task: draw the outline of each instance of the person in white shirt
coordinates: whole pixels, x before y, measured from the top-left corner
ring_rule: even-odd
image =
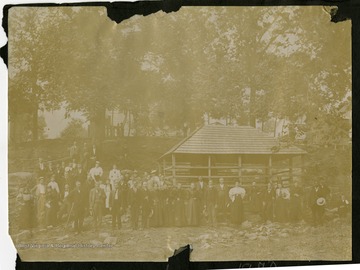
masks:
[[[235,186],[229,190],[229,196],[231,201],[234,202],[235,198],[240,195],[241,197],[241,199],[243,199],[246,193],[246,190],[240,186],[240,185],[239,181],[236,181]]]
[[[68,166],[65,167],[65,173],[71,173],[73,169],[73,164],[71,161],[68,165]]]
[[[154,171],[151,171],[151,176],[149,181],[148,182],[148,188],[152,190],[155,185],[160,186],[161,182],[160,184],[160,179],[156,174],[156,170],[152,170]]]
[[[90,177],[92,181],[96,182],[99,181],[103,174],[103,170],[100,166],[100,162],[98,161],[96,161],[95,167],[91,168],[89,172]]]
[[[48,182],[48,187],[49,187],[54,190],[57,190],[55,191],[59,194],[60,192],[58,184],[55,180],[55,175],[52,175],[49,184]]]
[[[115,165],[114,163],[112,171],[111,169],[109,173],[109,178],[112,189],[113,191],[115,188],[115,183],[119,182],[121,177],[121,173],[119,169],[118,171],[116,164]]]

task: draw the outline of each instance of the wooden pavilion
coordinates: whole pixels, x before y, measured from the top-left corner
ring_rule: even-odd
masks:
[[[245,185],[253,181],[265,183],[272,179],[286,181],[296,178],[301,180],[303,172],[304,156],[306,152],[298,147],[292,146],[285,147],[280,144],[279,140],[255,128],[248,126],[237,126],[207,125],[198,129],[167,152],[158,160],[160,170],[165,177],[170,178],[176,178],[178,182],[187,183],[196,179],[201,176],[205,179],[218,179],[222,176],[226,182],[232,182],[238,179]]]

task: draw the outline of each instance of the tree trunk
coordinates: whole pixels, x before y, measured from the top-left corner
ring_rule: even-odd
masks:
[[[38,106],[36,103],[33,111],[32,114],[32,141],[34,142],[38,140]]]
[[[250,126],[255,128],[256,126],[255,109],[255,103],[256,93],[255,89],[251,88],[250,91],[250,102],[249,119],[249,124]]]
[[[99,109],[96,114],[92,121],[93,130],[92,134],[93,138],[94,141],[98,143],[103,141],[105,137],[105,126],[106,121],[105,114],[106,110],[102,108],[103,109]]]
[[[275,118],[274,131],[274,137],[276,137],[277,121],[277,117]]]

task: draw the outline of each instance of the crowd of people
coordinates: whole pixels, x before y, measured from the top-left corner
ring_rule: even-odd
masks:
[[[296,181],[290,186],[283,186],[281,181],[269,182],[266,186],[253,182],[251,186],[245,187],[237,180],[229,187],[223,178],[205,180],[201,177],[185,186],[179,183],[174,178],[166,179],[155,170],[140,175],[137,171],[119,170],[115,163],[108,173],[103,170],[101,164],[95,155],[80,156],[76,151],[76,142],[70,149],[70,160],[67,164],[63,161],[53,166],[52,162],[45,162],[40,158],[36,171],[37,183],[33,187],[29,184],[21,188],[17,197],[19,208],[19,229],[50,228],[55,226],[72,224],[75,233],[79,233],[84,230],[84,219],[90,216],[91,224],[91,229],[96,231],[105,226],[104,215],[110,215],[113,230],[120,229],[127,222],[125,217],[130,217],[130,227],[135,230],[152,227],[191,226],[214,226],[218,224],[229,223],[240,226],[245,219],[243,205],[247,205],[247,212],[261,217],[262,221],[293,222],[301,221],[304,207],[310,207],[312,214],[312,222],[316,225],[322,225],[324,218],[325,204],[330,191],[323,181],[315,182],[305,201],[304,190]],[[348,209],[348,202],[344,197],[342,207],[344,214]],[[93,146],[93,155],[96,152]]]

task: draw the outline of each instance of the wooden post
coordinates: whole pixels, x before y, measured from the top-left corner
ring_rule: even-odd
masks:
[[[166,165],[165,158],[163,158],[163,173],[166,177],[166,169],[165,171]]]
[[[208,159],[208,180],[212,179],[211,178],[211,157],[209,154]]]
[[[289,158],[289,180],[292,181],[293,179],[293,158],[291,155]]]
[[[238,157],[238,174],[239,180],[241,180],[242,170],[242,157],[240,154]]]
[[[176,164],[175,156],[176,155],[172,154],[172,176],[175,177],[176,177],[176,173],[175,162]]]

